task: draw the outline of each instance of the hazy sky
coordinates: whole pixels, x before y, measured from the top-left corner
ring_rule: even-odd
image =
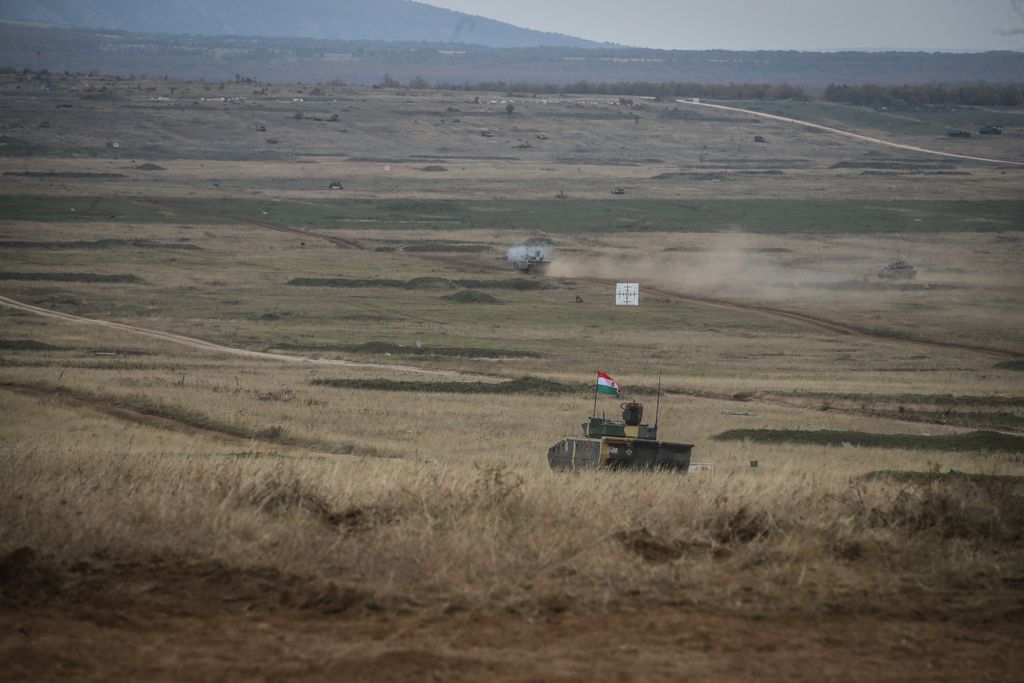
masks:
[[[630,45],[671,49],[789,49],[802,50],[856,48],[935,49],[961,50],[1024,49],[1024,33],[1003,36],[998,30],[1024,29],[1024,17],[1013,12],[1011,0],[420,0],[429,4],[500,20],[526,27]]]

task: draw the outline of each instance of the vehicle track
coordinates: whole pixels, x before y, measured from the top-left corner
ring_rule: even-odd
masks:
[[[276,353],[256,351],[227,346],[187,336],[120,323],[89,318],[51,310],[18,301],[5,296],[0,296],[0,305],[48,318],[118,330],[162,340],[200,350],[262,360],[269,360],[320,366],[374,369],[406,373],[486,381],[493,381],[494,378],[449,370],[427,369],[414,366],[359,362],[340,359],[327,359]]]
[[[681,294],[667,290],[648,286],[648,291],[686,303],[717,309],[758,315],[799,324],[833,334],[854,337],[879,342],[913,345],[986,354],[1002,358],[1023,358],[1024,353],[984,346],[924,339],[893,337],[871,333],[848,325],[823,318],[762,305],[727,301]]]
[[[111,328],[180,344],[197,349],[251,358],[320,365],[380,369],[435,376],[455,377],[480,381],[496,381],[495,377],[398,365],[365,363],[335,359],[320,359],[239,349],[179,335],[107,321],[97,320],[49,310],[0,296],[0,305],[58,320]],[[61,388],[43,388],[37,385],[28,385],[4,382],[0,387],[35,395],[57,395],[74,402],[91,405],[110,415],[155,426],[173,426],[197,432],[212,432],[237,442],[251,442],[253,437],[243,437],[208,426],[198,426],[182,420],[115,405]],[[774,398],[752,397],[748,399],[740,399],[727,394],[675,388],[666,392],[706,400],[730,401],[746,404],[754,403],[815,412],[815,408]],[[899,422],[914,423],[924,422],[952,427],[968,428],[968,426],[949,421],[890,416],[867,411],[837,408],[831,411],[837,413],[882,418]],[[823,322],[822,328],[833,332],[847,328],[808,317],[799,321],[818,326]],[[316,449],[284,444],[273,440],[264,440],[278,447],[288,447],[311,451]],[[688,298],[670,292],[651,289],[662,295],[689,302]],[[729,310],[741,305],[722,302],[710,302]],[[1007,433],[1021,433],[1018,429],[998,429]],[[695,298],[694,303],[705,305],[708,301]],[[774,314],[768,309],[769,317]]]
[[[923,339],[892,337],[872,333],[832,320],[757,304],[728,301],[679,293],[662,288],[645,285],[645,290],[681,303],[685,303],[702,307],[759,316],[798,324],[835,335],[846,336],[877,342],[924,346],[929,347],[980,353],[1002,358],[1023,358],[1023,353],[983,346]],[[577,280],[611,285],[615,281],[592,278],[577,278]]]
[[[920,153],[964,160],[1019,166],[1024,167],[1024,162],[986,158],[940,151],[894,142],[879,138],[856,133],[832,127],[783,116],[761,112],[754,110],[682,99],[676,99],[677,103],[698,107],[702,107],[754,116],[807,127],[839,135],[864,142],[886,146],[898,149]]]
[[[5,381],[0,383],[0,390],[6,391],[38,399],[53,399],[77,408],[85,407],[118,419],[150,427],[194,435],[207,435],[236,446],[251,447],[254,442],[270,445],[279,450],[299,450],[306,453],[335,457],[340,455],[296,445],[283,443],[256,435],[243,437],[228,430],[209,426],[197,425],[185,420],[141,409],[115,404],[97,397],[65,387],[58,387]]]

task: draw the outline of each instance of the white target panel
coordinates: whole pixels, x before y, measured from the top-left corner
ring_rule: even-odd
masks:
[[[616,288],[616,306],[639,306],[639,301],[640,291],[638,283],[617,283]]]

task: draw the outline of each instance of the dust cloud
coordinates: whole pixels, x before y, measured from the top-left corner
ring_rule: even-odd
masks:
[[[506,254],[506,260],[512,262],[526,260],[550,260],[552,250],[550,245],[545,243],[538,243],[524,242],[509,248]]]
[[[564,278],[593,278],[633,281],[671,288],[682,293],[707,296],[738,296],[768,299],[784,297],[786,291],[798,287],[803,283],[828,281],[828,274],[777,258],[769,258],[752,246],[746,234],[721,234],[706,246],[689,250],[668,250],[644,256],[635,250],[623,250],[615,255],[607,252],[595,253],[560,254],[548,270],[549,275]]]

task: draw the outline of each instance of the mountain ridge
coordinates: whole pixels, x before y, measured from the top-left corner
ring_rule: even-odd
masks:
[[[276,0],[8,0],[0,5],[0,20],[41,23],[76,28],[122,30],[131,32],[192,35],[309,38],[343,40],[476,44],[496,48],[539,47],[570,47],[597,48],[609,45],[556,33],[548,33],[409,0],[292,0],[289,4]]]

